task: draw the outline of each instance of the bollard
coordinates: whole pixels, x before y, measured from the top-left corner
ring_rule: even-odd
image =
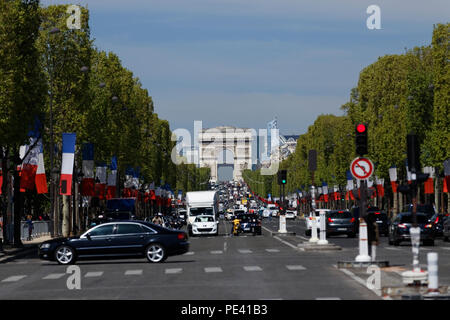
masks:
[[[317,243],[320,245],[324,245],[328,244],[328,241],[326,239],[326,222],[325,211],[321,210],[320,213],[320,239]]]
[[[311,231],[311,239],[310,237],[309,242],[315,243],[319,241],[318,237],[317,236],[317,222],[314,213],[313,214],[312,218]]]
[[[376,246],[377,248],[376,244],[373,244],[372,242],[371,247],[371,260],[372,262],[376,261]]]
[[[367,225],[364,219],[360,217],[359,232],[359,254],[354,261],[359,262],[370,262],[371,258],[368,254],[368,242],[367,229]]]
[[[438,277],[438,255],[436,252],[432,252],[427,254],[428,270],[428,290],[427,292],[431,294],[439,294]]]
[[[279,228],[278,232],[281,233],[287,233],[286,224],[286,218],[284,214],[280,214],[279,219]]]

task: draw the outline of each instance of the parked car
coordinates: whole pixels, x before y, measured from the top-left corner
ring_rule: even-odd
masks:
[[[127,257],[131,258],[142,257],[146,257],[149,262],[163,262],[167,257],[186,253],[189,249],[188,235],[183,231],[172,230],[147,222],[135,220],[112,222],[102,224],[94,227],[77,237],[59,238],[43,242],[39,247],[38,252],[40,258],[46,260],[55,261],[59,264],[65,265],[74,263],[78,260],[86,258]]]
[[[389,245],[399,245],[403,241],[410,241],[410,229],[412,225],[412,213],[408,212],[403,212],[398,214],[396,218],[390,226],[389,235]],[[432,225],[429,220],[427,214],[420,212],[416,213],[417,219],[417,223],[420,228],[421,233],[420,238],[424,245],[434,245],[435,236],[435,232]]]
[[[244,214],[240,214],[235,217],[240,220],[240,231],[246,233],[253,233],[253,235],[260,235],[262,234],[261,225],[261,220],[257,214],[253,214],[245,213]]]
[[[315,217],[316,221],[316,228],[319,235],[320,225],[320,211],[325,211],[325,214],[330,211],[332,210],[328,209],[316,209],[313,216],[313,212],[310,212],[309,216],[305,219],[306,226],[305,235],[307,236],[311,236],[312,224],[313,217]]]
[[[353,238],[356,236],[356,220],[349,211],[339,210],[333,210],[326,213],[326,231],[327,235],[333,235],[346,234],[348,237]]]
[[[213,235],[217,236],[218,234],[218,227],[219,221],[216,220],[214,216],[208,215],[199,215],[201,216],[197,216],[192,224],[192,230],[191,228],[192,235]]]

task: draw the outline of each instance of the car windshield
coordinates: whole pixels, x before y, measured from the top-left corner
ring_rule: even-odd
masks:
[[[418,203],[416,212],[420,212],[425,213],[428,215],[432,215],[436,212],[435,211],[432,205],[424,204],[419,204]],[[404,212],[412,212],[412,210],[413,206],[411,204],[404,207]]]
[[[412,215],[402,215],[400,221],[402,223],[412,223]],[[428,218],[424,215],[416,215],[417,217],[417,223],[422,224],[426,223],[428,222]]]
[[[206,215],[213,215],[213,208],[209,207],[204,207],[206,208],[191,208],[190,210],[190,214],[191,216]]]
[[[246,212],[243,210],[237,210],[234,212],[235,214],[236,215],[244,214]]]
[[[327,216],[331,218],[341,219],[345,219],[352,218],[352,216],[350,212],[348,211],[331,211],[327,213]]]
[[[200,216],[195,219],[195,222],[214,222],[214,218],[210,216]]]

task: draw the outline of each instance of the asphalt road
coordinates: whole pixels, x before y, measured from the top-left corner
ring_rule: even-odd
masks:
[[[220,235],[216,237],[190,237],[190,252],[180,256],[171,257],[161,264],[150,264],[144,259],[120,260],[79,261],[77,265],[80,269],[80,289],[68,289],[67,282],[74,283],[66,267],[52,262],[39,260],[35,254],[0,265],[0,299],[113,299],[216,300],[267,300],[271,299],[294,300],[336,299],[368,300],[381,299],[378,295],[335,267],[338,261],[354,260],[358,252],[358,240],[341,236],[329,238],[329,241],[342,247],[341,251],[321,252],[298,251],[297,245],[308,239],[304,234],[304,220],[287,221],[287,230],[296,232],[296,236],[271,236],[269,231],[278,231],[278,218],[271,221],[264,220],[263,236],[251,236],[229,237],[230,223],[222,221],[220,225]],[[412,261],[411,246],[405,243],[398,247],[388,246],[387,238],[383,237],[377,252],[380,260],[387,260],[400,271],[409,269]],[[438,239],[435,247],[421,247],[420,262],[426,270],[426,252],[436,251],[439,255],[439,269],[440,283],[450,284],[450,244]]]

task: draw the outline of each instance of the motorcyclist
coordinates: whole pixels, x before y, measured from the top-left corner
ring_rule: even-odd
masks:
[[[233,235],[238,235],[239,230],[240,226],[240,218],[239,220],[237,216],[236,216],[234,220],[233,221],[233,229],[232,231]]]
[[[152,223],[160,225],[163,225],[162,213],[158,213],[152,220]]]

